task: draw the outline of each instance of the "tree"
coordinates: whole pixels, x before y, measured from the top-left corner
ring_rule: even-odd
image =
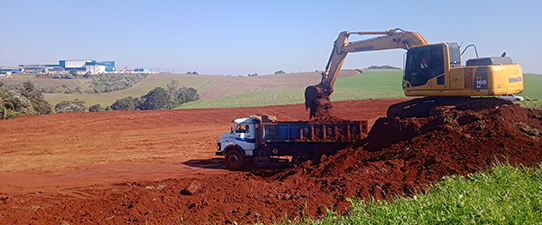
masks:
[[[73,69],[71,70],[70,70],[69,74],[74,77],[76,77],[78,74],[77,70]]]
[[[198,72],[194,71],[193,70],[192,74],[197,75],[198,75]]]
[[[110,109],[113,110],[135,110],[138,108],[139,102],[139,98],[134,98],[131,96],[118,100],[110,106]]]
[[[286,73],[282,70],[278,70],[280,71],[277,71],[273,74],[284,74]]]
[[[171,109],[176,107],[187,102],[199,100],[199,96],[194,88],[187,88],[184,86],[179,84],[177,80],[172,80],[167,86],[167,92],[169,99],[170,103],[168,107],[169,108]]]
[[[89,107],[89,112],[98,112],[106,110],[104,108],[99,105],[101,104],[95,104],[97,105],[93,105]]]
[[[142,100],[143,100],[139,108],[142,110],[146,110],[167,109],[170,104],[170,99],[167,92],[164,88],[160,87],[157,87],[149,92],[144,96],[142,96]]]
[[[14,117],[18,115],[32,115],[37,114],[33,107],[31,102],[26,98],[20,94],[12,90],[8,90],[2,97],[2,102],[0,110],[2,110],[2,119],[9,119]]]
[[[179,95],[178,95],[176,100],[180,106],[180,104],[183,104],[191,101],[195,101],[199,100],[200,96],[197,93],[196,89],[192,88],[193,87],[187,88],[183,86],[179,91]]]
[[[51,114],[52,112],[52,108],[50,104],[44,98],[42,93],[37,91],[34,86],[30,81],[27,81],[23,83],[23,89],[20,90],[22,96],[23,96],[30,101],[34,109],[38,115],[47,114]]]
[[[63,101],[55,105],[55,110],[57,113],[76,112],[88,112],[88,109],[85,105],[84,106],[85,102],[78,99],[73,100],[75,101]]]

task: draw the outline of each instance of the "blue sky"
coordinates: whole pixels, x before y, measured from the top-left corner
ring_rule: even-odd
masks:
[[[498,56],[504,51],[527,72],[542,74],[542,28],[542,0],[521,1],[460,1],[236,1],[64,1],[17,1],[0,0],[0,66],[9,66],[23,64],[55,64],[60,59],[82,59],[115,60],[118,69],[144,67],[154,70],[160,69],[184,73],[188,71],[197,71],[201,74],[225,75],[270,74],[278,70],[289,72],[324,70],[333,43],[340,31],[381,31],[398,27],[404,29],[421,33],[429,43],[456,42],[464,45],[476,44],[480,56]],[[371,65],[391,65],[401,67],[404,50],[381,51],[349,54],[343,68],[365,68]],[[474,57],[474,51],[468,50],[463,60]]]

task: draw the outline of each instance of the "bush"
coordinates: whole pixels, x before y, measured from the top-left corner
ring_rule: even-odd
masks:
[[[109,107],[112,110],[134,110],[138,109],[139,105],[139,98],[134,98],[131,96],[121,99],[118,100]]]
[[[12,90],[10,90],[6,92],[2,98],[2,104],[3,112],[4,114],[10,111],[16,112],[16,115],[32,115],[36,114],[36,112],[33,107],[31,102],[25,97],[18,93]]]
[[[99,105],[101,104],[95,104],[97,105],[93,105],[89,107],[89,112],[97,112],[106,110],[104,108]]]
[[[74,112],[88,112],[88,108],[84,105],[85,102],[78,99],[73,100],[75,101],[63,101],[55,105],[55,110],[57,113]]]
[[[134,98],[130,96],[116,101],[113,105],[107,107],[106,110],[137,110],[135,109],[144,110],[169,109],[172,109],[178,106],[187,102],[194,101],[198,100],[200,97],[195,88],[187,88],[179,84],[177,80],[172,80],[167,86],[167,90],[161,87],[158,87],[150,91],[140,99],[138,98]]]
[[[21,95],[23,96],[30,101],[34,109],[38,115],[48,114],[52,114],[52,109],[50,104],[44,99],[43,94],[35,89],[33,84],[29,81],[27,81],[23,83],[23,89],[21,89]]]
[[[157,87],[144,96],[141,97],[142,101],[141,105],[138,109],[145,110],[149,110],[164,109],[168,108],[171,104],[170,98],[167,93],[165,89],[161,87]]]

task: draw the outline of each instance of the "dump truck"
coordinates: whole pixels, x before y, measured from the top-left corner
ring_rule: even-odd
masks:
[[[225,163],[227,168],[231,170],[239,170],[260,162],[280,161],[292,163],[298,165],[308,160],[315,162],[319,161],[321,156],[334,154],[339,150],[347,147],[367,136],[368,128],[368,121],[313,122],[307,121],[277,121],[274,116],[266,115],[251,115],[251,116],[234,119],[231,131],[222,135],[217,145],[216,155],[225,156]]]

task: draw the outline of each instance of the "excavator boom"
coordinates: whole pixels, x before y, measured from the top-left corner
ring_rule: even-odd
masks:
[[[369,32],[360,31],[356,32],[344,31],[340,33],[334,44],[332,51],[324,72],[322,74],[322,79],[320,83],[306,88],[305,93],[305,103],[306,109],[310,109],[310,117],[319,117],[326,113],[324,112],[332,106],[329,103],[329,97],[333,91],[333,85],[343,64],[346,57],[349,52],[356,52],[373,51],[389,49],[399,49],[397,48],[407,49],[428,44],[421,34],[415,32],[405,31],[397,29],[383,31]],[[374,38],[353,42],[348,41],[349,36],[354,34],[359,35],[382,35]]]

